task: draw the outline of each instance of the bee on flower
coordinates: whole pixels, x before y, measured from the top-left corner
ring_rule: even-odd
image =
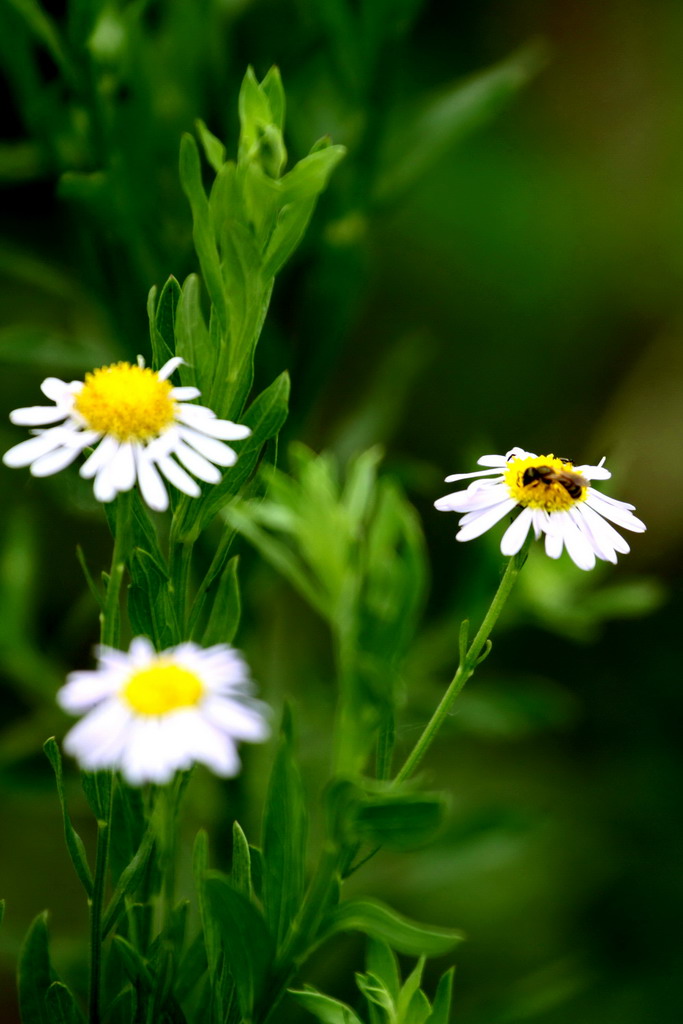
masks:
[[[65,736],[64,748],[86,770],[118,769],[131,785],[169,783],[176,771],[189,769],[196,761],[204,764],[221,777],[235,776],[240,770],[236,741],[259,742],[268,739],[267,706],[252,696],[253,687],[246,664],[240,653],[225,643],[203,649],[190,641],[157,653],[146,637],[133,638],[127,653],[104,646],[97,647],[97,669],[70,673],[56,700],[66,712],[85,715]]]
[[[564,548],[578,567],[585,570],[593,568],[597,558],[616,563],[618,553],[629,553],[629,545],[611,524],[638,533],[646,530],[644,523],[633,515],[634,506],[603,494],[592,486],[592,481],[608,479],[612,474],[604,467],[604,459],[596,466],[574,466],[569,460],[550,455],[536,455],[516,446],[505,455],[485,455],[477,462],[486,469],[448,476],[446,482],[472,479],[467,488],[444,496],[435,502],[437,510],[463,512],[456,539],[465,542],[480,536],[517,508],[520,512],[506,530],[501,540],[501,552],[509,557],[520,551],[532,528],[536,539],[545,534],[545,551],[551,558],[559,558]]]
[[[169,499],[163,478],[191,498],[201,494],[197,480],[214,484],[222,479],[219,468],[233,466],[238,454],[224,442],[244,439],[251,434],[249,427],[220,419],[207,407],[190,403],[201,395],[197,387],[174,387],[169,379],[184,360],[174,356],[157,371],[145,366],[141,357],[136,365],[121,361],[87,373],[84,381],[65,382],[52,376],[43,381],[41,391],[54,405],[18,408],[9,415],[13,424],[35,428],[34,436],[9,449],[2,458],[5,465],[14,468],[29,466],[33,476],[49,476],[69,466],[88,447],[94,448],[81,467],[80,476],[94,480],[94,495],[98,501],[109,502],[138,483],[144,501],[152,510],[166,511]]]

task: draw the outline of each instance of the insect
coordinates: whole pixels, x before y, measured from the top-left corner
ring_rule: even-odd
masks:
[[[529,467],[525,470],[522,477],[522,485],[527,486],[535,482],[546,484],[558,483],[563,486],[572,498],[577,499],[581,497],[582,489],[588,486],[588,481],[578,473],[568,470],[555,470],[552,466]]]

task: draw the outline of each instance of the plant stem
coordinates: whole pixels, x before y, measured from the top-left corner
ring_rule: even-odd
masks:
[[[104,606],[100,615],[101,631],[101,642],[108,646],[118,646],[120,619],[119,613],[120,593],[127,557],[130,551],[132,538],[130,529],[131,497],[130,493],[120,493],[116,500],[116,520],[111,568],[106,593]]]
[[[90,909],[90,976],[89,999],[89,1024],[100,1024],[100,995],[102,951],[102,917],[109,853],[109,845],[111,828],[114,778],[109,776],[109,787],[107,820],[97,820],[97,835],[95,871]]]
[[[503,608],[526,558],[527,543],[520,553],[510,558],[496,593],[477,633],[461,661],[451,682],[428,724],[394,780],[395,784],[404,781],[411,776],[421,761],[448,713],[453,703],[480,662],[482,653],[497,620]]]

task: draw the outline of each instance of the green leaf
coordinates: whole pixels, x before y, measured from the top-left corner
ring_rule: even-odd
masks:
[[[424,1005],[426,1001],[426,1014],[422,1021],[415,1021],[414,1024],[423,1024],[423,1021],[429,1013],[430,1008],[425,996],[411,1012],[413,1002],[419,991],[426,958],[420,957],[415,967],[401,988],[397,1005],[399,1019],[406,1019],[406,1024],[413,1024],[412,1017],[419,1017],[424,1010]]]
[[[46,1007],[46,995],[51,983],[57,979],[51,965],[48,948],[47,914],[45,910],[34,919],[19,954],[18,977],[18,993],[22,1024],[52,1024],[52,1019]]]
[[[359,840],[382,845],[394,850],[409,850],[421,845],[430,839],[443,823],[447,806],[446,798],[441,794],[417,794],[392,797],[367,798],[357,805],[350,828]]]
[[[260,86],[261,91],[267,98],[269,103],[270,111],[273,123],[282,131],[284,130],[285,115],[286,107],[286,99],[281,77],[278,67],[272,66],[263,79]]]
[[[207,127],[202,119],[195,120],[195,128],[198,136],[203,148],[207,160],[216,173],[220,171],[226,159],[226,149],[224,145]]]
[[[65,840],[68,852],[77,875],[89,897],[92,896],[93,886],[93,881],[83,841],[73,827],[66,804],[63,782],[63,776],[61,755],[55,739],[51,737],[45,743],[43,748],[55,774],[58,796],[62,812]]]
[[[452,967],[442,975],[438,984],[430,1015],[428,1019],[428,1024],[449,1024],[454,974],[455,969]]]
[[[530,45],[496,65],[463,81],[458,81],[434,98],[428,98],[411,117],[402,110],[400,121],[393,132],[388,134],[382,161],[383,169],[378,176],[375,198],[381,202],[394,201],[439,159],[447,148],[485,123],[498,113],[539,70],[545,62],[544,49],[537,45]]]
[[[301,905],[305,888],[305,864],[308,821],[301,779],[293,754],[290,717],[286,710],[279,747],[272,770],[264,814],[262,853],[263,857],[263,895],[266,917],[277,945],[281,945]]]
[[[266,993],[275,953],[273,941],[263,918],[254,905],[242,894],[233,889],[227,879],[218,872],[209,872],[205,881],[206,898],[208,914],[215,923],[235,985],[240,1008],[243,1018],[250,1019],[255,1016]]]
[[[223,1017],[225,989],[220,974],[222,953],[219,928],[212,913],[206,889],[205,882],[208,866],[208,836],[204,830],[200,830],[196,836],[193,853],[193,872],[206,955],[209,976],[214,999],[219,1017]]]
[[[113,781],[112,773],[108,771],[89,772],[81,771],[81,784],[88,803],[99,824],[107,822],[109,813],[111,789]]]
[[[181,294],[181,289],[175,277],[170,276],[162,290],[155,312],[152,332],[153,368],[157,370],[175,355],[175,332],[174,328],[176,313]]]
[[[298,246],[313,213],[319,193],[324,188],[333,169],[345,154],[345,149],[341,146],[331,146],[309,155],[305,160],[314,162],[306,164],[302,170],[295,175],[299,164],[283,179],[286,189],[287,203],[281,211],[264,257],[263,272],[264,278],[272,277],[278,272]]]
[[[441,825],[447,808],[447,798],[441,793],[418,793],[365,779],[361,784],[339,779],[329,787],[326,799],[331,831],[343,844],[366,843],[384,845],[391,849],[403,850],[413,848],[427,841]]]
[[[368,940],[366,959],[366,967],[368,972],[373,974],[380,979],[394,1002],[398,1000],[400,989],[400,976],[398,963],[395,953],[384,941],[372,938]]]
[[[250,849],[245,834],[236,820],[233,824],[232,834],[233,838],[231,873],[230,877],[233,888],[251,900],[252,896],[251,863]]]
[[[187,950],[181,959],[178,969],[174,988],[177,999],[182,1004],[195,987],[206,974],[208,967],[203,933],[200,931],[191,942]]]
[[[284,372],[257,397],[241,418],[241,422],[250,427],[252,432],[245,441],[239,443],[239,456],[237,464],[225,473],[220,483],[205,492],[201,499],[195,499],[185,504],[181,524],[178,528],[179,539],[192,540],[207,526],[227,501],[241,490],[253,473],[261,456],[264,444],[278,434],[287,417],[290,385],[288,373]]]
[[[406,918],[379,901],[368,899],[343,902],[328,916],[321,938],[325,939],[334,934],[345,931],[360,931],[374,938],[382,939],[398,952],[413,955],[439,956],[449,951],[465,937],[460,931],[419,924]]]
[[[4,918],[5,910],[5,906],[6,904],[4,899],[3,899],[1,900],[0,901],[0,924],[1,924]]]
[[[319,992],[310,985],[306,985],[305,990],[288,990],[292,997],[323,1024],[364,1024],[349,1006],[343,1003]]]
[[[193,239],[207,291],[217,314],[223,336],[227,337],[229,318],[216,241],[215,230],[207,197],[202,183],[200,159],[196,143],[190,134],[186,133],[182,136],[180,150],[180,177],[182,186],[191,207],[193,220]]]
[[[232,643],[239,625],[241,610],[239,584],[237,573],[239,558],[236,556],[228,561],[219,579],[217,586],[209,589],[208,596],[211,603],[211,610],[208,622],[202,638],[202,645],[206,647],[220,643]]]
[[[169,593],[169,583],[165,568],[160,567],[158,562],[146,551],[135,548],[129,560],[131,582],[128,592],[128,608],[131,626],[134,635],[145,635],[151,638],[157,650],[164,650],[172,644],[176,635],[175,612]]]
[[[185,360],[186,365],[181,368],[181,377],[184,384],[197,386],[201,390],[203,395],[208,395],[213,384],[218,353],[217,346],[212,345],[201,304],[201,289],[199,276],[191,273],[184,282],[175,320],[176,344],[176,353]]]
[[[154,848],[155,828],[150,824],[145,834],[138,850],[130,862],[121,874],[103,917],[102,924],[102,935],[104,939],[116,924],[125,907],[125,899],[135,894],[148,868],[149,861]]]
[[[369,1004],[371,1019],[376,1019],[377,1015],[373,1012],[375,1006],[380,1007],[391,1021],[396,1020],[395,1004],[393,999],[381,980],[371,973],[365,975],[357,973],[355,977],[359,989],[365,997]]]
[[[83,1016],[70,990],[61,982],[55,980],[48,989],[44,1000],[51,1024],[83,1024]]]

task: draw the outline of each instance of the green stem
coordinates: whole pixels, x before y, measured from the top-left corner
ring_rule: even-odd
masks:
[[[448,713],[453,703],[483,658],[481,657],[490,635],[526,559],[527,543],[520,553],[510,558],[499,586],[481,625],[472,642],[461,660],[455,675],[421,736],[393,781],[398,784],[411,776],[421,761]]]
[[[116,521],[114,535],[114,544],[111,567],[105,598],[104,606],[100,615],[101,631],[101,642],[107,646],[118,647],[120,627],[120,594],[127,558],[132,545],[132,538],[130,526],[131,510],[131,493],[118,494],[116,501]]]
[[[176,622],[180,635],[176,637],[176,642],[181,642],[189,638],[187,631],[189,615],[188,601],[189,593],[189,582],[193,545],[191,541],[172,541],[170,551],[170,562],[171,596],[176,612]]]
[[[89,1024],[100,1024],[100,999],[102,952],[102,918],[109,853],[112,813],[114,779],[110,775],[109,782],[108,811],[106,820],[98,820],[95,868],[92,896],[90,906],[90,975],[89,998]]]

